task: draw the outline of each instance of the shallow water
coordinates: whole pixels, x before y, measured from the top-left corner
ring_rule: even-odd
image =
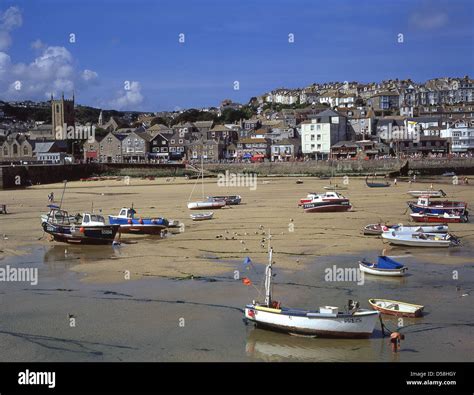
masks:
[[[5,282],[0,284],[0,341],[2,345],[1,361],[471,361],[474,354],[472,306],[474,275],[474,263],[458,263],[457,257],[470,258],[470,249],[435,250],[391,249],[390,254],[395,256],[409,268],[407,277],[390,279],[365,275],[363,286],[353,282],[325,282],[325,269],[333,267],[356,267],[360,256],[319,257],[296,272],[278,269],[278,251],[276,254],[274,297],[290,307],[316,308],[322,305],[344,306],[349,298],[359,300],[362,307],[368,307],[367,300],[372,297],[400,300],[425,305],[425,317],[415,319],[383,317],[385,324],[392,330],[400,324],[406,337],[398,354],[391,353],[388,338],[382,336],[379,324],[371,338],[364,340],[345,340],[302,338],[258,329],[244,323],[242,308],[253,299],[259,299],[258,289],[262,279],[265,262],[256,263],[248,269],[240,262],[231,262],[242,277],[249,277],[255,286],[245,287],[240,280],[234,280],[234,271],[215,277],[179,280],[153,276],[142,280],[130,280],[112,284],[93,284],[83,281],[85,275],[69,270],[74,265],[92,265],[99,260],[117,258],[126,253],[127,245],[116,247],[52,245],[31,247],[26,255],[4,258],[0,266],[33,267],[39,268],[39,283],[35,287],[27,283]],[[367,251],[365,256],[375,259],[377,252]],[[215,265],[217,260],[210,256],[210,262]],[[453,271],[457,271],[457,279],[453,279]],[[70,326],[72,317],[76,326]]]

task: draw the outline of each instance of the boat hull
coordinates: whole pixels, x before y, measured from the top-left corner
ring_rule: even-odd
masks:
[[[459,223],[468,222],[468,218],[467,215],[462,216],[458,216],[452,215],[446,216],[438,214],[431,214],[413,213],[409,215],[414,222],[435,223],[433,222],[452,223]]]
[[[90,226],[67,226],[48,223],[43,223],[43,227],[44,231],[52,236],[55,241],[74,244],[112,244],[118,231],[119,227],[118,225]]]
[[[418,204],[413,202],[406,202],[413,213],[432,214],[437,214],[452,213],[458,211],[463,214],[466,209],[466,204],[462,203],[455,204],[457,203],[450,204],[446,202],[444,203],[440,202],[440,204],[432,204],[427,206]]]
[[[120,225],[120,233],[141,234],[161,234],[162,231],[167,228],[169,223],[166,219],[162,218],[158,218],[154,219],[150,218],[125,218],[114,216],[109,216],[109,223],[112,225]]]
[[[308,203],[304,204],[303,207],[304,211],[308,213],[319,212],[342,212],[349,211],[352,207],[348,200],[344,201],[337,202],[331,201],[326,202]]]
[[[412,196],[413,197],[420,197],[427,196],[431,198],[440,198],[446,196],[446,195],[443,191],[439,190],[440,191],[408,191],[408,194]]]
[[[385,232],[382,234],[382,238],[390,242],[390,244],[395,245],[415,247],[445,248],[447,248],[453,245],[451,241],[442,239],[438,240],[413,238],[411,234],[399,234],[394,236],[389,232]]]
[[[225,206],[226,204],[225,200],[218,200],[214,201],[210,201],[210,202],[205,201],[195,202],[191,202],[187,204],[188,209],[193,210],[217,209],[219,209]]]
[[[359,262],[359,269],[363,272],[368,274],[381,276],[392,277],[400,277],[404,276],[406,271],[407,271],[407,268],[405,267],[398,269],[383,269],[375,267],[371,267],[366,264],[369,262]]]
[[[413,232],[438,233],[448,233],[448,226],[443,224],[422,226],[403,226],[399,227],[398,225],[371,224],[364,227],[364,235],[381,235],[385,231],[393,231],[395,227],[397,232],[400,233],[406,232],[407,233]],[[443,222],[441,221],[432,221],[435,222]],[[388,230],[384,230],[385,227]]]
[[[382,314],[395,316],[400,317],[407,317],[411,318],[422,317],[423,313],[424,306],[410,304],[402,302],[387,300],[370,299],[369,303],[374,310],[378,311]],[[388,309],[376,303],[381,301],[390,304],[390,303],[399,305],[403,310]]]
[[[227,206],[228,205],[239,205],[241,202],[241,196],[237,195],[231,195],[229,196],[214,196],[211,198],[218,200],[224,200]]]
[[[309,317],[305,315],[294,315],[278,309],[271,309],[259,310],[259,308],[253,305],[247,305],[245,309],[245,317],[250,321],[260,327],[281,332],[310,336],[336,338],[369,338],[372,334],[379,316],[377,311],[375,315],[370,311],[358,312],[354,314],[339,314],[336,316],[327,316]]]

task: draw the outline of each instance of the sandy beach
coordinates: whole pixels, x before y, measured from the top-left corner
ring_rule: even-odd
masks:
[[[363,178],[349,178],[348,190],[340,191],[352,202],[353,210],[345,213],[305,213],[297,205],[298,200],[309,192],[322,190],[330,181],[304,177],[304,184],[296,184],[295,178],[259,178],[256,190],[245,187],[219,187],[216,179],[204,179],[204,195],[241,194],[243,204],[214,211],[214,218],[210,221],[192,222],[186,204],[196,181],[182,178],[147,180],[131,178],[129,184],[115,180],[68,183],[62,207],[72,213],[94,210],[105,215],[116,215],[121,207],[134,206],[139,216],[163,217],[184,222],[184,232],[161,239],[151,236],[122,235],[123,244],[119,247],[70,246],[50,241],[40,228],[39,214],[47,212],[47,194],[52,191],[58,203],[62,193],[62,184],[38,186],[22,190],[0,190],[0,201],[8,206],[9,215],[0,216],[0,233],[7,235],[0,240],[0,257],[12,254],[23,254],[19,246],[56,245],[53,259],[62,260],[65,250],[87,253],[86,249],[99,258],[94,260],[80,259],[71,269],[84,274],[84,281],[107,282],[125,281],[124,274],[128,269],[132,280],[150,276],[180,277],[217,275],[228,271],[247,255],[257,262],[266,260],[266,237],[271,231],[279,267],[292,270],[301,270],[316,257],[349,254],[356,256],[363,251],[387,249],[387,255],[393,247],[384,244],[380,238],[363,236],[361,230],[365,224],[381,222],[409,224],[406,201],[412,199],[406,192],[411,189],[427,189],[431,184],[401,182],[389,188],[368,188]],[[474,241],[474,223],[450,224],[451,232],[462,237],[463,246],[454,252],[450,250],[449,259],[436,257],[429,262],[443,264],[472,262],[471,254]],[[450,198],[472,202],[474,195],[474,185],[433,184],[434,189],[442,188]],[[191,200],[202,198],[200,181],[194,190]],[[426,250],[417,251],[418,256],[424,256]],[[342,184],[342,178],[332,181]]]

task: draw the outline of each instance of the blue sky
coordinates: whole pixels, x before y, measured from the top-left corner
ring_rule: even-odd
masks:
[[[212,0],[192,1],[56,0],[26,1],[0,0],[0,99],[44,99],[52,93],[57,94],[75,89],[77,103],[104,108],[151,111],[218,105],[222,99],[229,98],[239,102],[247,102],[249,98],[279,87],[303,87],[315,82],[355,80],[366,82],[392,78],[411,78],[417,81],[443,76],[473,76],[474,55],[474,4],[471,0],[427,1],[406,0],[394,1],[239,0],[235,1]],[[177,41],[181,32],[186,36],[184,44]],[[289,33],[294,34],[294,43],[287,42]],[[234,81],[239,81],[240,89],[234,91]],[[21,81],[21,89],[13,88],[16,81]],[[398,33],[403,34],[403,43],[398,42]],[[76,42],[70,42],[70,33],[75,35]],[[128,90],[123,89],[125,81],[129,81]]]

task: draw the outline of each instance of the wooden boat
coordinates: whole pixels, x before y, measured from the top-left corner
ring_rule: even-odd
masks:
[[[373,309],[378,311],[383,314],[392,315],[400,317],[421,317],[423,312],[424,306],[420,305],[412,304],[404,302],[382,299],[369,299],[369,303]]]
[[[239,205],[241,202],[241,196],[239,195],[228,195],[226,196],[216,196],[208,197],[208,199],[211,198],[217,200],[224,200],[227,206],[232,205]]]
[[[147,234],[161,234],[164,229],[166,229],[169,224],[168,220],[160,217],[152,218],[136,217],[136,211],[132,208],[123,207],[117,216],[109,216],[109,223],[115,225],[120,225],[120,233]]]
[[[363,231],[365,235],[380,235],[384,232],[389,231],[407,232],[410,233],[414,232],[435,233],[444,233],[448,232],[448,226],[443,224],[431,225],[408,226],[398,225],[385,225],[380,223],[378,224],[370,224],[365,226]],[[441,220],[437,222],[442,222]]]
[[[47,221],[41,224],[45,232],[53,236],[54,240],[61,242],[77,244],[112,244],[120,225],[106,225],[103,216],[90,213],[83,213],[76,221],[71,222],[70,217],[67,211],[56,208],[52,208],[48,217]]]
[[[378,312],[359,308],[359,302],[349,301],[347,312],[340,312],[337,306],[324,306],[316,310],[295,309],[281,306],[280,302],[272,299],[272,279],[273,275],[272,262],[273,251],[270,247],[269,254],[269,263],[266,268],[265,275],[265,301],[261,303],[255,301],[245,306],[245,318],[259,327],[292,334],[320,337],[353,338],[368,338],[372,334],[379,316]]]
[[[382,233],[382,238],[390,242],[390,244],[397,245],[419,247],[445,247],[456,246],[460,244],[460,239],[448,233],[446,234],[422,233],[400,233],[393,231],[391,232],[386,232]]]
[[[416,190],[408,191],[407,193],[414,197],[418,197],[427,196],[431,198],[438,198],[445,197],[446,193],[442,190],[438,190]]]
[[[369,176],[366,176],[366,177],[365,181],[367,186],[371,188],[388,187],[391,185],[390,182],[386,181],[380,182],[368,181]]]
[[[202,213],[190,214],[190,218],[194,221],[199,221],[208,220],[212,219],[213,215],[213,212],[205,212],[207,213]]]
[[[365,259],[359,262],[359,268],[362,272],[374,275],[385,276],[403,276],[408,269],[404,265],[397,262],[391,258],[386,256],[379,256],[377,262],[371,262]]]
[[[446,212],[452,214],[458,215],[462,215],[467,209],[467,203],[460,201],[431,201],[429,197],[425,196],[418,198],[417,202],[411,201],[406,202],[408,206],[412,212],[417,213],[442,214]]]
[[[469,221],[469,215],[468,211],[464,211],[464,214],[460,215],[452,214],[446,212],[442,214],[421,213],[411,213],[410,216],[413,221],[418,222],[422,222],[429,223],[433,222],[452,223],[463,223]]]
[[[314,195],[312,200],[308,203],[303,204],[303,208],[305,212],[338,212],[347,211],[351,209],[352,207],[349,200],[337,192],[333,191],[331,192],[327,192],[323,194]]]

